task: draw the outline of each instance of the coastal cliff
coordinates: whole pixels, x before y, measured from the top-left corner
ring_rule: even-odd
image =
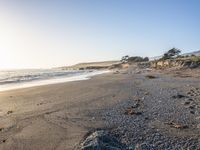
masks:
[[[175,59],[159,60],[152,61],[150,62],[150,66],[151,68],[162,69],[174,67],[185,68],[196,68],[200,67],[200,57],[190,57],[192,58],[182,59],[177,59],[179,58]]]

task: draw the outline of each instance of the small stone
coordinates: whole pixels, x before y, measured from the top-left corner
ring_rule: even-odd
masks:
[[[180,94],[176,94],[178,95],[172,96],[172,98],[177,99],[183,98],[187,96],[185,96]]]
[[[136,150],[141,150],[141,148],[139,144],[136,144],[135,149]]]
[[[143,140],[143,137],[139,137],[139,140]]]
[[[150,75],[146,75],[145,77],[149,79],[154,79],[158,77],[151,75]]]
[[[189,90],[193,93],[194,93],[194,90],[193,89]]]
[[[9,114],[13,113],[13,111],[11,110],[6,113]]]
[[[148,144],[146,143],[142,143],[140,146],[142,150],[144,149],[148,149]]]
[[[200,124],[198,124],[197,126],[198,130],[200,128]]]
[[[135,108],[139,107],[139,103],[137,103],[132,106],[131,107],[131,108]]]
[[[142,115],[142,112],[137,112],[134,114],[138,115]]]
[[[133,146],[129,146],[128,149],[129,150],[134,150],[134,147]]]
[[[193,106],[189,106],[190,109],[194,109],[196,107],[192,105]]]
[[[187,101],[183,104],[185,105],[189,105],[190,103],[191,102]]]
[[[194,111],[190,111],[191,114],[195,114],[195,112]]]

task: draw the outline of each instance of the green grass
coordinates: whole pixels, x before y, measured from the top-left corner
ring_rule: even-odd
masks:
[[[176,59],[179,60],[183,60],[188,61],[199,62],[200,60],[200,56],[189,56],[191,57],[178,58]]]
[[[196,62],[199,61],[200,61],[200,56],[193,56],[191,59],[191,60]]]

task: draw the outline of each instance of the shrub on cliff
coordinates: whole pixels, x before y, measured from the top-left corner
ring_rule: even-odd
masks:
[[[139,62],[145,62],[149,61],[149,58],[148,57],[142,58],[144,57],[136,56],[130,57],[127,55],[123,57],[122,57],[121,61],[122,63],[126,63]]]
[[[164,54],[162,58],[163,60],[164,58],[164,60],[173,58],[179,56],[179,55],[181,52],[182,51],[176,48],[173,48],[169,50],[165,53]]]
[[[147,61],[149,61],[149,59],[150,58],[146,57],[142,60],[146,62]]]

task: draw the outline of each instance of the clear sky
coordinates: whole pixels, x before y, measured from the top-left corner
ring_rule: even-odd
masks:
[[[183,52],[195,51],[200,49],[200,0],[62,0],[0,0],[0,69],[5,68],[41,68],[61,66],[73,64],[80,62],[90,61],[113,60],[119,59],[124,55],[156,56],[161,54],[172,47],[176,47],[183,50]]]

